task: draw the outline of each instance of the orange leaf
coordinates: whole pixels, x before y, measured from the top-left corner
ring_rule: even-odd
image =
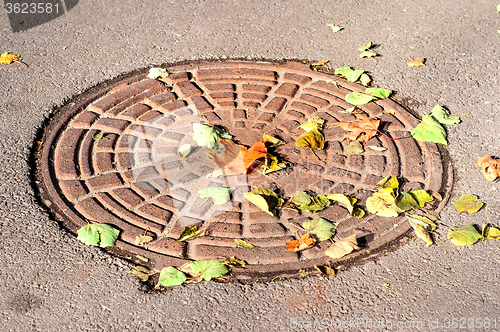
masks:
[[[493,181],[499,177],[500,177],[500,160],[496,160],[487,155],[480,157],[477,158],[477,162],[476,165],[481,167],[482,168],[482,172],[485,178],[489,181]]]
[[[380,120],[375,119],[371,118],[365,118],[360,120],[360,121],[356,123],[340,122],[334,124],[331,126],[337,126],[349,132],[343,137],[342,141],[347,138],[353,141],[355,141],[359,138],[361,134],[365,134],[362,139],[365,143],[377,134],[377,131],[380,124]]]
[[[219,154],[215,155],[210,154],[216,165],[220,168],[225,169],[227,175],[238,174],[245,174],[253,169],[252,165],[257,159],[265,157],[267,154],[267,149],[261,140],[248,149],[229,140],[221,140],[220,142],[223,146],[223,152]]]
[[[316,242],[315,238],[314,238],[310,236],[306,233],[298,240],[290,240],[286,242],[287,249],[292,252],[294,252],[304,250],[309,248],[313,246]]]

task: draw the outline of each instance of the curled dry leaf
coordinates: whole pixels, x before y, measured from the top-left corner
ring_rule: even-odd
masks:
[[[360,140],[358,140],[351,142],[346,148],[345,146],[345,151],[352,154],[360,154],[364,152],[364,151],[363,147],[359,141]]]
[[[22,57],[12,53],[7,52],[0,54],[0,64],[7,65],[12,63],[13,62],[20,62],[22,59]]]
[[[420,67],[425,66],[425,58],[421,57],[418,57],[411,61],[407,62],[407,64],[411,67]]]
[[[376,119],[367,117],[361,120],[356,123],[340,122],[334,124],[331,126],[337,126],[344,130],[349,132],[341,139],[343,140],[347,138],[353,141],[357,141],[363,133],[361,140],[366,143],[370,139],[376,135],[381,121]]]
[[[263,187],[260,187],[243,195],[246,196],[244,197],[264,211],[272,216],[276,216],[276,207],[281,207],[285,201],[283,199],[278,197],[277,194],[270,190]]]
[[[491,158],[490,156],[486,155],[477,158],[477,161],[476,165],[482,168],[482,173],[487,180],[492,182],[496,180],[500,175],[500,160]]]
[[[425,241],[427,246],[429,246],[433,244],[433,241],[428,231],[420,224],[416,224],[414,228],[417,236]]]
[[[177,242],[186,241],[197,238],[198,237],[204,236],[204,231],[200,230],[197,229],[197,226],[186,226],[178,239],[176,239]]]
[[[129,272],[130,275],[134,278],[138,279],[143,282],[146,282],[149,278],[151,276],[155,274],[155,272],[143,266],[134,266]]]
[[[305,234],[298,240],[290,240],[286,242],[286,246],[288,250],[288,251],[295,252],[304,250],[309,248],[313,246],[316,242],[315,238],[310,236],[309,234]]]
[[[360,76],[360,78],[359,79],[362,85],[367,86],[371,83],[371,79],[368,74],[364,73]]]
[[[137,236],[136,236],[134,244],[137,246],[144,246],[150,242],[153,241],[153,237],[145,235],[139,235]]]
[[[163,78],[167,78],[169,75],[170,74],[166,69],[162,68],[151,68],[148,73],[147,78],[152,79]]]
[[[334,243],[325,252],[326,255],[332,258],[338,259],[341,258],[355,250],[359,250],[358,243],[357,244],[356,234],[352,235]]]
[[[335,271],[334,269],[330,267],[325,265],[317,266],[315,264],[314,268],[321,273],[329,277],[335,276]]]
[[[220,140],[220,143],[224,148],[222,153],[216,154],[209,153],[217,167],[222,169],[226,175],[244,174],[251,172],[254,168],[253,163],[258,159],[266,157],[268,153],[264,142],[260,141],[256,143],[251,147],[247,149],[246,147],[237,144],[229,140]]]
[[[343,29],[343,28],[335,24],[329,23],[327,25],[334,33],[338,32]]]
[[[482,229],[482,236],[486,239],[500,240],[500,229],[497,228],[492,226],[489,226],[485,224],[483,224]]]
[[[251,248],[255,247],[254,245],[243,240],[239,239],[234,239],[236,246],[236,247]]]

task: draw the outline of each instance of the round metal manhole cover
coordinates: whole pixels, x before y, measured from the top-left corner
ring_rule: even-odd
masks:
[[[330,264],[337,266],[371,255],[407,233],[410,227],[403,217],[385,218],[369,214],[360,219],[350,216],[346,209],[333,205],[315,214],[282,208],[276,217],[270,216],[244,198],[244,193],[262,186],[277,191],[284,199],[300,189],[318,194],[349,193],[358,198],[362,208],[378,181],[389,175],[403,180],[403,190],[418,189],[440,192],[447,199],[451,186],[451,168],[435,144],[417,142],[408,134],[419,122],[390,98],[359,106],[356,113],[344,112],[352,106],[344,101],[345,95],[352,91],[364,92],[365,87],[313,70],[298,62],[279,63],[240,61],[218,61],[165,66],[171,74],[162,81],[147,78],[147,70],[130,74],[102,84],[77,97],[60,111],[46,129],[38,164],[40,191],[44,201],[73,233],[89,221],[113,225],[121,230],[114,253],[158,271],[167,266],[178,267],[191,260],[237,257],[247,263],[246,268],[232,268],[230,279],[265,279],[296,274],[300,270],[310,270],[316,265]],[[197,148],[185,159],[179,158],[178,149],[185,144],[197,145],[193,139],[193,126],[196,122],[222,126],[240,144],[250,146],[262,139],[263,133],[276,136],[287,142],[275,152],[291,163],[287,169],[265,175],[257,169],[246,175],[210,177],[214,167],[205,148]],[[367,116],[382,120],[381,130],[387,135],[377,135],[366,144],[385,147],[385,151],[367,150],[358,155],[344,153],[347,141],[340,142],[344,134],[340,128],[327,126],[323,131],[327,144],[326,150],[316,150],[317,158],[308,148],[295,147],[295,141],[303,132],[298,126],[313,117],[325,119],[326,123],[351,122]],[[289,252],[284,243],[298,237],[297,230],[303,222],[318,217],[340,223],[337,232],[339,239],[356,233],[363,249],[336,261],[324,255],[330,241],[324,241],[309,250]],[[234,188],[231,202],[219,205],[198,196],[198,190],[214,186]],[[194,225],[204,228],[205,236],[183,242],[176,241],[185,227]],[[152,242],[136,245],[136,237],[145,234],[153,238]],[[241,239],[256,246],[252,248],[235,247],[235,239]]]

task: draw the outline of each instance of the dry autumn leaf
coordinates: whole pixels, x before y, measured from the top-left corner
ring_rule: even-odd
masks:
[[[254,169],[253,164],[256,160],[267,156],[267,149],[264,142],[260,141],[256,143],[251,147],[247,149],[246,147],[237,144],[229,140],[220,140],[220,143],[224,148],[223,152],[216,155],[209,153],[216,166],[224,170],[226,175],[241,174],[245,174],[250,172]]]
[[[316,242],[315,238],[310,236],[309,234],[305,234],[298,240],[290,240],[286,242],[286,246],[288,250],[288,251],[295,252],[307,249],[313,246]]]
[[[380,124],[380,120],[375,119],[371,118],[365,118],[356,123],[339,122],[332,125],[333,126],[337,126],[344,130],[349,132],[341,139],[343,140],[347,138],[353,141],[357,141],[363,133],[361,140],[366,142],[377,134],[378,128]]]
[[[481,167],[483,175],[487,180],[492,182],[493,181],[500,177],[500,160],[491,158],[490,156],[486,155],[477,158],[477,162],[476,165]]]
[[[355,250],[359,250],[358,243],[357,244],[356,233],[350,236],[343,239],[332,244],[329,249],[326,250],[325,254],[330,257],[336,259],[341,258]]]
[[[421,57],[417,58],[414,59],[414,60],[407,62],[408,65],[412,67],[420,67],[425,66],[425,58]]]
[[[0,54],[0,64],[7,65],[12,63],[13,62],[20,62],[22,59],[22,57],[18,55],[7,52]]]

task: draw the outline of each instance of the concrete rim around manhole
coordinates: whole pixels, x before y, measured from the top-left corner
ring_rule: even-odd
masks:
[[[369,214],[361,219],[351,217],[345,209],[335,204],[315,214],[284,209],[274,218],[243,198],[242,194],[261,186],[275,190],[283,197],[291,197],[296,190],[308,190],[316,194],[353,193],[362,206],[378,181],[389,174],[403,180],[402,190],[421,189],[440,192],[444,199],[431,205],[439,212],[449,199],[453,177],[451,165],[445,149],[433,143],[416,142],[408,133],[419,123],[410,113],[391,99],[382,99],[357,107],[358,113],[342,112],[352,107],[343,98],[351,91],[364,92],[365,87],[323,72],[316,72],[302,62],[221,60],[187,62],[163,65],[171,74],[161,81],[146,78],[149,68],[133,72],[103,83],[74,98],[58,111],[44,131],[42,141],[36,152],[36,183],[42,201],[62,224],[73,233],[89,221],[110,224],[121,230],[116,246],[106,251],[157,271],[168,266],[178,267],[191,260],[237,257],[247,263],[245,268],[232,268],[227,280],[252,281],[297,276],[300,270],[313,271],[315,265],[329,265],[338,268],[373,257],[399,242],[412,229],[404,217],[384,218]],[[185,159],[178,158],[177,150],[182,144],[193,144],[192,129],[194,122],[222,126],[241,144],[249,147],[261,139],[264,133],[282,138],[287,143],[275,151],[292,164],[287,170],[263,175],[258,169],[246,175],[206,177],[214,170],[205,150],[198,149]],[[345,132],[336,127],[325,127],[323,133],[328,143],[326,150],[317,150],[318,160],[308,149],[295,147],[295,140],[303,132],[298,126],[313,117],[324,118],[328,124],[340,121],[352,122],[364,116],[376,117],[382,121],[381,128],[388,136],[378,135],[366,144],[387,147],[385,151],[368,150],[360,155],[344,153],[346,142],[339,142]],[[340,223],[337,229],[338,239],[356,233],[363,248],[340,259],[331,259],[323,254],[330,244],[326,240],[310,249],[296,253],[287,251],[285,242],[299,236],[296,230],[304,222],[318,217]],[[221,205],[199,198],[196,190],[216,185],[234,188],[231,201]],[[198,225],[205,228],[205,236],[185,242],[175,242],[183,228],[190,225]],[[241,239],[254,244],[255,248],[235,248],[234,239]],[[145,234],[152,236],[153,242],[135,245],[136,236]],[[94,140],[95,134],[102,134],[102,139]],[[405,139],[390,139],[404,135]]]

